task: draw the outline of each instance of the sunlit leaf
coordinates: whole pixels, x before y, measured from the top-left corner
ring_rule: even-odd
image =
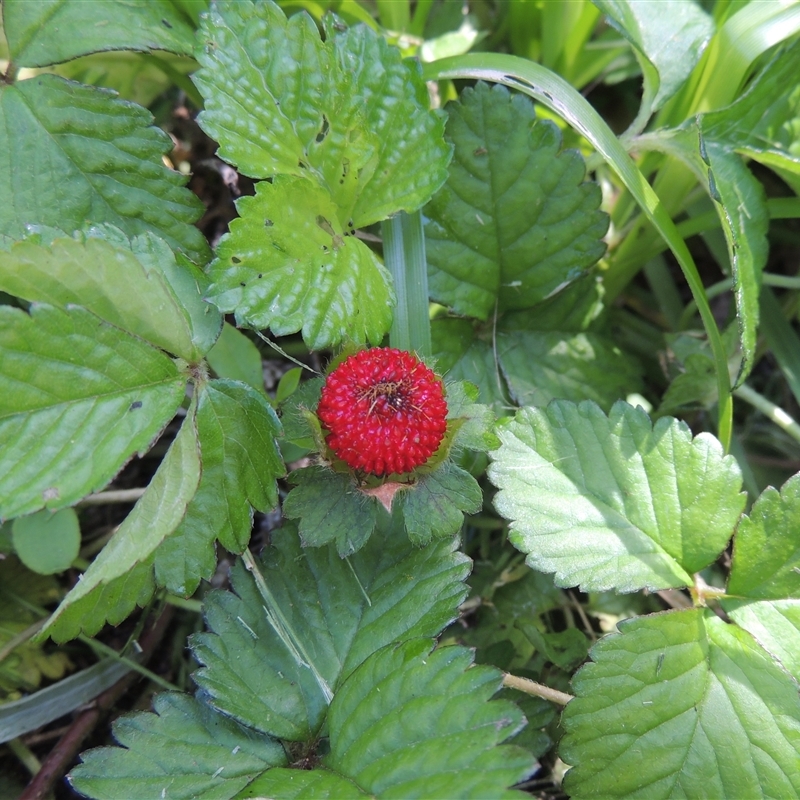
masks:
[[[105,323],[83,309],[72,307],[64,310],[44,305],[32,305],[28,314],[18,308],[0,305],[0,372],[4,377],[0,401],[0,519],[22,515],[44,508],[60,509],[105,486],[133,453],[145,451],[174,414],[183,397],[186,380],[171,359],[145,342]]]
[[[378,344],[389,328],[395,299],[388,272],[364,243],[348,235],[338,221],[336,208],[325,191],[306,179],[277,177],[273,183],[258,183],[256,196],[243,198],[237,202],[241,217],[232,222],[230,232],[222,240],[210,269],[212,284],[207,295],[222,311],[235,313],[238,325],[271,329],[277,336],[301,331],[307,344],[314,349],[335,345],[344,339]]]
[[[560,756],[573,767],[566,776],[565,789],[574,799],[644,796],[655,799],[680,796],[737,797],[794,797],[800,793],[800,701],[796,684],[744,630],[727,624],[707,609],[692,609],[621,622],[620,633],[606,636],[591,650],[592,663],[580,669],[572,683],[576,698],[566,708],[562,719],[567,733],[560,746]]]
[[[711,563],[724,550],[744,505],[739,468],[732,456],[725,456],[719,443],[707,433],[693,438],[687,425],[665,416],[653,425],[643,410],[618,401],[607,418],[596,404],[553,401],[546,409],[522,408],[513,420],[497,429],[503,444],[494,454],[489,476],[500,490],[494,505],[511,523],[510,541],[527,554],[530,567],[555,573],[558,585],[579,585],[584,589],[630,591],[692,585],[691,575]]]
[[[163,50],[191,55],[194,44],[194,31],[188,19],[172,3],[165,0],[128,0],[123,4],[110,0],[94,0],[90,3],[79,0],[47,0],[31,3],[24,0],[4,0],[3,21],[11,58],[19,67],[41,67],[70,60],[88,53],[109,50]]]
[[[585,165],[577,151],[560,152],[561,136],[555,124],[537,120],[529,99],[511,94],[504,88],[480,84],[463,92],[460,103],[449,103],[446,136],[456,147],[448,181],[426,208],[426,235],[431,297],[461,313],[485,319],[495,310],[527,308],[549,296],[566,282],[574,280],[606,252],[602,239],[609,221],[599,209],[601,192],[596,184],[585,182]]]

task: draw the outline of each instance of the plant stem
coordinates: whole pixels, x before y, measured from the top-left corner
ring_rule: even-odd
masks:
[[[748,403],[760,411],[772,421],[800,443],[800,425],[784,410],[761,395],[744,383],[733,391],[734,395]]]
[[[10,740],[6,743],[9,748],[29,772],[33,777],[41,770],[41,763],[35,755],[24,743],[20,738],[15,738]]]
[[[530,695],[540,697],[549,701],[563,706],[573,699],[573,696],[523,677],[513,675],[505,673],[503,679],[503,685],[506,687],[516,689]]]
[[[401,213],[382,223],[384,261],[393,278],[397,301],[389,337],[391,346],[402,350],[413,351],[425,359],[432,354],[430,327],[426,256],[421,212],[417,211],[411,214]]]
[[[146,487],[140,488],[118,490],[113,490],[91,494],[81,500],[78,504],[79,506],[112,504],[119,503],[132,503],[137,501],[146,492]]]

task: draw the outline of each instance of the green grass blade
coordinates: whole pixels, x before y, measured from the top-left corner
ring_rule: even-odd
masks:
[[[563,79],[536,63],[510,55],[481,53],[463,55],[435,62],[424,67],[424,77],[429,80],[444,79],[480,79],[504,84],[527,94],[560,115],[587,138],[616,172],[660,234],[667,242],[679,263],[693,295],[706,330],[714,357],[720,401],[718,435],[726,450],[730,440],[732,421],[732,403],[725,351],[718,329],[707,300],[702,282],[689,250],[661,201],[606,123],[582,95]]]
[[[403,350],[414,351],[424,358],[432,355],[428,292],[428,280],[424,237],[421,214],[417,211],[411,214],[400,213],[382,223],[382,229],[385,265],[392,275],[397,299],[390,335],[390,346]]]

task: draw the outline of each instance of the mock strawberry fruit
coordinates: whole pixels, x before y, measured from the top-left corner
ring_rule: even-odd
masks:
[[[328,433],[327,443],[334,453],[352,468],[378,476],[394,473],[406,473],[425,463],[437,450],[446,432],[447,405],[441,380],[413,354],[392,348],[374,348],[361,351],[347,359],[329,375],[323,388],[317,414]]]

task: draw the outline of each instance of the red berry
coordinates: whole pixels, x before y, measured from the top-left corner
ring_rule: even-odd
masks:
[[[411,353],[390,348],[375,348],[361,351],[347,359],[329,375],[323,388],[317,414],[329,433],[327,442],[334,453],[352,468],[380,476],[392,473],[406,473],[423,464],[436,452],[445,434],[447,409],[442,382],[433,372]]]

